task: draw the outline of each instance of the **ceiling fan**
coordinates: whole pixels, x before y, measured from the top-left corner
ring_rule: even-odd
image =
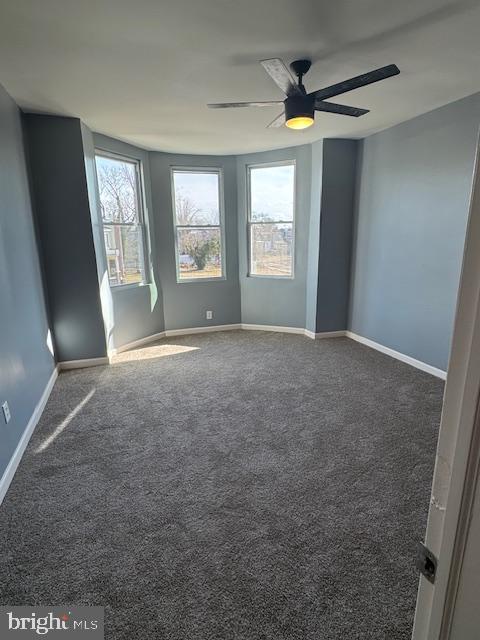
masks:
[[[284,104],[284,111],[271,122],[267,127],[281,127],[284,123],[288,127],[294,129],[305,129],[313,124],[315,111],[320,111],[355,117],[361,116],[369,112],[369,110],[324,101],[327,99],[390,77],[400,73],[398,67],[392,64],[315,91],[307,93],[303,83],[303,77],[309,70],[311,66],[311,61],[307,59],[297,60],[291,63],[290,68],[299,81],[296,81],[282,60],[277,58],[259,61],[266,71],[287,97],[284,101],[245,102],[207,104],[211,108],[260,107],[280,105]]]

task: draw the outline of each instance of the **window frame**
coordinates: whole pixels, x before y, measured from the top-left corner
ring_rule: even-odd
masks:
[[[295,158],[271,162],[246,164],[246,191],[247,231],[247,277],[252,278],[272,279],[281,280],[293,280],[295,277],[296,235],[296,217],[297,195],[297,171]],[[293,166],[294,171],[293,190],[293,203],[292,220],[285,220],[270,222],[260,222],[252,221],[251,213],[251,173],[252,169],[281,167],[283,166]],[[252,225],[261,225],[264,224],[292,224],[292,244],[291,267],[291,274],[287,275],[272,275],[252,273],[252,250],[251,235]]]
[[[170,174],[173,222],[174,245],[175,253],[175,266],[176,280],[177,284],[211,282],[225,281],[227,279],[226,272],[226,256],[225,223],[224,188],[224,172],[222,167],[184,166],[170,165]],[[214,174],[218,176],[219,223],[216,225],[181,225],[177,224],[175,195],[174,173],[185,173]],[[180,278],[180,267],[178,245],[178,236],[177,229],[185,228],[190,229],[196,227],[200,229],[220,228],[220,240],[221,276],[189,278]]]
[[[100,220],[102,231],[102,243],[108,278],[109,287],[114,290],[132,288],[137,288],[151,284],[151,276],[148,258],[149,240],[148,235],[149,231],[147,221],[147,209],[145,195],[143,162],[142,164],[142,159],[110,151],[96,146],[94,150],[95,164],[95,173],[97,184],[97,188],[100,216]],[[99,183],[96,161],[97,156],[131,164],[135,166],[137,204],[138,210],[138,223],[112,223],[104,222],[101,207]],[[141,258],[143,266],[143,279],[139,282],[116,284],[110,283],[108,259],[107,249],[105,239],[105,226],[134,227],[140,227],[141,231]]]

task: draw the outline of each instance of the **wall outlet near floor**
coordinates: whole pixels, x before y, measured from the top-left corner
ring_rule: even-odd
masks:
[[[209,310],[207,310],[206,313],[206,319],[210,320],[213,319],[213,311]]]
[[[11,418],[11,415],[8,403],[6,400],[2,405],[2,409],[4,418],[5,419],[5,423],[8,424]]]

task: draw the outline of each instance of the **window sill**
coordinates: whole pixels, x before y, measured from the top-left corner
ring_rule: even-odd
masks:
[[[217,282],[226,281],[226,277],[222,276],[222,277],[200,278],[183,279],[179,280],[177,277],[177,281],[176,279],[177,284],[189,284],[196,283],[194,284],[205,282]]]
[[[132,289],[147,287],[152,283],[149,282],[142,282],[138,283],[132,283],[120,285],[110,285],[110,290],[113,292],[118,291],[122,291]]]
[[[272,275],[250,274],[245,275],[247,278],[260,279],[266,279],[285,280],[289,280],[293,281],[295,279],[293,275],[290,276]]]

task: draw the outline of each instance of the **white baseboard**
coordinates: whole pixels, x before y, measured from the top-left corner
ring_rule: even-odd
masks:
[[[304,335],[312,339],[340,337],[345,337],[345,331],[336,331],[315,333],[303,328],[283,326],[242,323],[231,324],[197,327],[181,329],[166,330],[131,342],[109,350],[109,357],[113,356],[128,350],[138,348],[166,337],[170,337],[233,330],[246,330],[289,333],[293,334]],[[81,360],[66,363],[62,363],[62,369],[71,368],[77,368],[74,366],[78,361],[78,366],[93,366],[98,363],[90,364],[82,364],[90,362]],[[98,364],[105,364],[104,359],[99,359]]]
[[[181,329],[166,330],[134,341],[109,350],[109,357],[110,357],[128,350],[138,348],[166,337],[170,337],[215,332],[234,330],[256,330],[277,332],[292,333],[303,335],[309,335],[306,330],[299,328],[278,326],[235,323],[233,324],[219,325],[196,327]],[[79,362],[80,364],[87,361],[73,361],[73,363]],[[78,365],[81,366],[93,366],[91,365]],[[64,368],[75,368],[71,366]],[[104,364],[104,362],[99,362],[99,364]],[[338,332],[343,334],[345,332]],[[70,365],[70,363],[65,364]]]
[[[5,496],[26,448],[33,432],[42,414],[51,392],[58,376],[58,367],[56,367],[53,372],[41,396],[13,454],[6,468],[0,481],[0,505]]]
[[[295,334],[305,335],[305,329],[301,328],[284,326],[270,325],[252,324],[248,324],[242,323],[239,328],[243,330],[252,330],[273,332],[277,332]]]
[[[234,330],[243,328],[242,324],[228,324],[224,325],[206,326],[201,327],[187,328],[185,329],[167,330],[164,332],[167,337],[204,333],[224,331],[230,330]]]
[[[350,331],[346,331],[346,336],[358,342],[401,361],[414,367],[444,380],[446,379],[446,372],[440,369],[409,356],[373,341]]]
[[[247,324],[242,323],[241,328],[245,330],[256,330],[276,332],[289,333],[303,335],[312,339],[345,337],[346,332],[344,330],[338,331],[333,331],[316,333],[307,329],[283,326]]]
[[[336,338],[342,337],[346,337],[346,331],[344,330],[341,330],[337,331],[330,331],[316,333],[310,332],[309,331],[310,335],[308,336],[313,338],[313,339]]]
[[[59,362],[58,366],[61,371],[84,368],[105,365],[109,365],[109,357],[97,357],[99,358],[84,359],[67,361]]]
[[[109,350],[109,357],[123,352],[128,350],[137,348],[164,338],[167,332],[163,331],[158,333],[127,343],[115,348]]]

